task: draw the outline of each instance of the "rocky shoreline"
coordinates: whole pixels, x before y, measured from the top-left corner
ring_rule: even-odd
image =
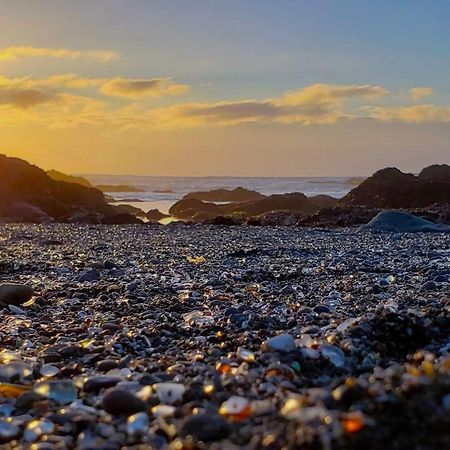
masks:
[[[29,286],[36,294],[30,299],[28,287],[19,294],[0,286],[1,313],[0,336],[0,437],[2,448],[69,449],[291,449],[441,449],[450,447],[450,248],[447,234],[380,234],[350,229],[326,230],[286,227],[239,227],[168,225],[85,226],[73,225],[10,225],[0,227],[0,282]]]
[[[172,205],[169,210],[170,216],[153,209],[146,212],[138,207],[125,204],[117,206],[114,199],[103,194],[102,190],[115,191],[140,192],[141,188],[126,185],[114,186],[93,186],[85,179],[64,174],[53,170],[46,172],[19,159],[0,155],[0,174],[2,178],[0,189],[0,222],[114,224],[139,224],[178,220],[188,223],[216,225],[233,225],[334,227],[360,226],[369,223],[380,211],[399,210],[442,224],[450,224],[450,165],[435,165],[424,168],[419,175],[406,174],[395,168],[382,169],[356,186],[340,200],[326,195],[307,196],[300,192],[266,195],[240,187],[231,190],[219,189],[206,192],[191,192]]]

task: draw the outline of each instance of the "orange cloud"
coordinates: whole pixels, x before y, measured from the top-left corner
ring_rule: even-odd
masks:
[[[16,61],[22,58],[31,57],[39,57],[65,59],[75,59],[86,58],[96,60],[102,62],[106,62],[116,58],[118,54],[112,51],[96,50],[73,50],[61,48],[57,49],[49,48],[26,46],[12,46],[0,49],[0,61]]]
[[[410,98],[411,96],[412,100],[416,101],[424,97],[431,96],[434,92],[434,90],[430,87],[416,87],[409,90]]]
[[[159,123],[166,126],[198,126],[210,124],[221,125],[232,125],[245,122],[267,122],[313,124],[331,124],[336,122],[341,118],[350,116],[342,109],[346,100],[355,99],[373,98],[388,94],[387,90],[379,86],[363,85],[339,85],[315,84],[296,91],[291,91],[279,98],[259,100],[226,101],[211,103],[194,103],[177,105],[155,111]]]
[[[54,102],[58,100],[58,95],[36,89],[28,89],[6,88],[0,88],[0,104],[13,106],[13,107],[25,109],[50,102]]]
[[[421,104],[421,105],[394,107],[377,107],[365,108],[369,111],[370,117],[383,121],[400,121],[408,123],[446,122],[450,122],[450,107],[443,107],[430,104]]]

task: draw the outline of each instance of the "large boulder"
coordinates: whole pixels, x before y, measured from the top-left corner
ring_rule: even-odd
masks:
[[[439,176],[434,176],[435,170],[427,168],[422,171],[422,176],[416,176],[412,174],[406,174],[395,168],[387,168],[379,171],[361,183],[360,185],[353,189],[342,199],[341,204],[348,206],[362,206],[385,209],[392,208],[420,208],[429,206],[438,203],[446,203],[450,202],[450,179],[441,176],[441,172],[445,172],[445,170],[439,169]]]
[[[265,197],[264,195],[258,192],[241,187],[238,187],[232,190],[225,189],[221,189],[206,191],[192,192],[187,194],[182,198],[187,199],[194,199],[211,202],[242,202],[246,201],[257,200]]]
[[[76,221],[77,216],[82,222],[84,217],[98,217],[99,222],[103,222],[106,217],[109,222],[117,213],[116,208],[108,204],[102,192],[96,189],[69,182],[55,180],[49,177],[46,172],[20,159],[0,155],[0,215],[4,220],[15,221],[34,221],[39,222],[52,220],[60,222]]]
[[[375,231],[404,232],[446,232],[450,233],[450,225],[440,224],[436,224],[421,217],[399,211],[382,211],[368,223],[360,228]]]

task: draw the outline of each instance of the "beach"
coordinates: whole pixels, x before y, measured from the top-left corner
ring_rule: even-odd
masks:
[[[24,304],[8,303],[8,296],[2,298],[0,391],[6,398],[0,406],[0,414],[12,419],[1,422],[0,439],[6,448],[28,447],[47,449],[141,448],[170,449],[300,448],[313,449],[442,449],[449,446],[450,388],[449,332],[450,286],[450,246],[446,233],[375,233],[353,229],[323,230],[287,227],[229,227],[174,224],[117,226],[60,224],[46,225],[8,224],[0,227],[1,282],[29,285],[37,295]]]

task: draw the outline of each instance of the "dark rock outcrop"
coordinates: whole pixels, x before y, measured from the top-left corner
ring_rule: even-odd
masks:
[[[91,183],[86,179],[84,177],[69,175],[52,169],[46,172],[48,176],[54,180],[58,181],[62,181],[70,183],[78,184],[87,187],[93,187]]]
[[[184,199],[180,200],[170,207],[169,212],[172,216],[182,219],[191,219],[197,215],[202,214],[211,217],[222,215],[221,204],[220,206],[213,203],[204,202],[200,200],[194,199]]]
[[[447,169],[433,169],[432,167],[423,170],[420,176],[415,176],[411,174],[406,174],[395,168],[387,168],[379,171],[352,190],[342,199],[341,204],[349,206],[366,206],[366,207],[387,209],[396,208],[420,208],[429,206],[438,203],[446,203],[450,202],[450,179],[447,179],[441,175]]]
[[[107,203],[102,192],[96,189],[83,186],[78,184],[55,180],[51,178],[42,170],[20,159],[0,155],[0,216],[3,221],[21,222],[25,221],[36,222],[44,222],[48,221],[102,223],[106,221],[110,223],[117,214],[122,212]],[[136,218],[128,213],[128,221],[135,224]],[[125,217],[121,216],[120,223],[124,223]]]
[[[256,200],[252,201],[219,205],[195,199],[183,199],[174,204],[169,210],[170,214],[175,217],[182,219],[189,219],[197,222],[207,220],[217,216],[232,216],[238,218],[245,218],[255,216],[274,211],[289,211],[304,214],[309,214],[318,210],[319,206],[309,199],[302,193],[291,193],[287,194],[276,194]]]
[[[286,194],[274,194],[264,198],[254,201],[230,205],[222,205],[229,208],[229,212],[235,214],[239,214],[243,216],[249,216],[258,215],[273,211],[289,211],[307,214],[318,210],[318,207],[302,193],[290,193]]]
[[[192,192],[185,195],[182,199],[195,199],[204,201],[215,202],[242,202],[256,200],[264,198],[265,196],[253,190],[249,190],[242,187],[238,187],[232,190],[224,189],[220,189],[208,191]]]
[[[422,180],[434,180],[434,181],[438,180],[450,182],[450,166],[446,164],[437,165],[432,165],[427,167],[422,170],[418,176]]]
[[[145,215],[148,221],[153,222],[158,222],[163,219],[166,218],[170,217],[170,216],[159,211],[159,209],[151,209],[153,210],[149,210]]]
[[[352,207],[339,206],[332,208],[324,208],[319,210],[318,212],[300,220],[299,224],[305,226],[326,228],[347,227],[351,227],[364,224],[370,221],[379,211],[379,209],[360,207]]]
[[[322,195],[318,195],[308,198],[319,208],[331,208],[335,206],[339,203],[339,199],[336,198],[328,195],[320,194]]]
[[[299,224],[304,217],[304,215],[298,213],[286,211],[270,211],[272,212],[265,213],[258,216],[251,217],[246,220],[244,224],[251,226],[294,226]]]

